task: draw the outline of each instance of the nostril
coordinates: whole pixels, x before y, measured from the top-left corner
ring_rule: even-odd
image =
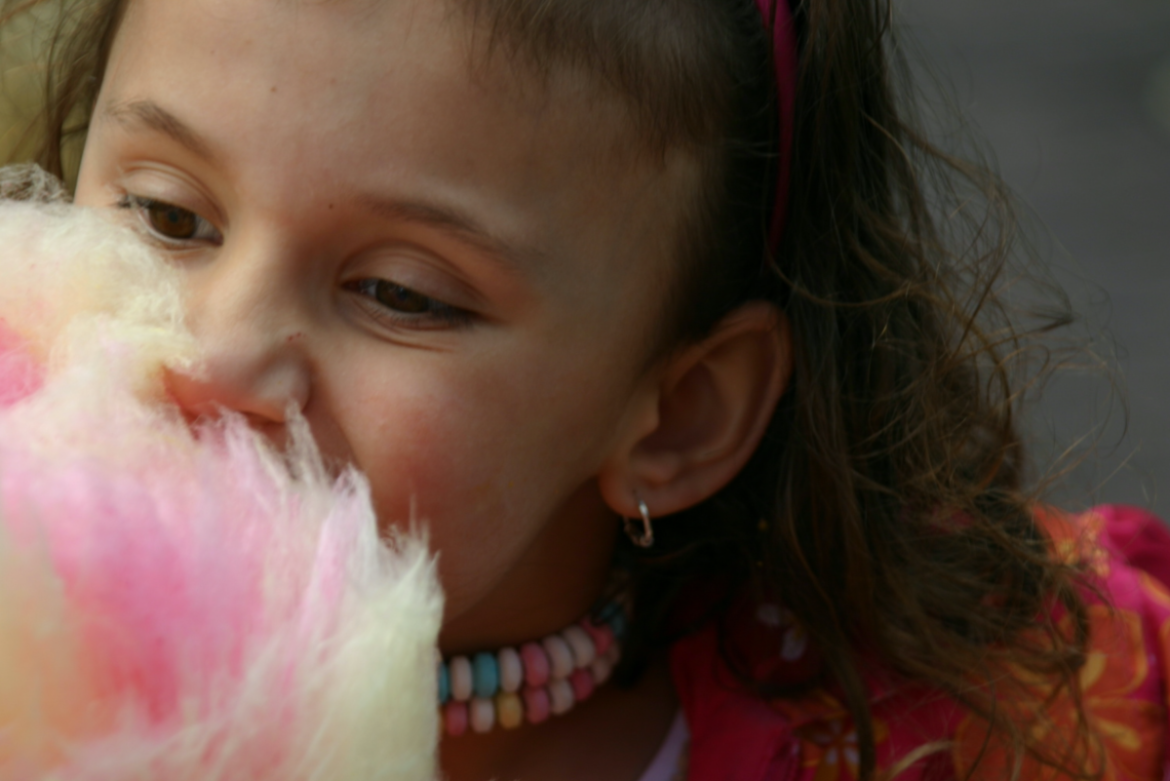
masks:
[[[243,416],[250,428],[265,438],[278,450],[283,450],[288,446],[290,439],[288,428],[283,421],[275,421],[263,416],[245,413]]]
[[[167,373],[164,380],[165,391],[189,422],[220,417],[225,410],[243,415],[254,429],[261,430],[284,427],[290,415],[303,410],[308,402],[309,379],[303,361],[287,360],[278,355],[276,360],[260,360],[250,355],[224,351],[205,360],[195,375],[175,371]]]
[[[188,424],[192,424],[198,416],[185,402],[186,394],[182,386],[181,376],[170,370],[164,370],[162,385],[165,399],[175,406]]]
[[[196,432],[201,428],[221,420],[225,414],[238,416],[246,422],[247,426],[266,440],[279,452],[289,447],[291,439],[285,419],[275,419],[269,415],[231,407],[214,398],[211,394],[200,393],[199,385],[188,378],[179,376],[168,377],[164,384],[166,394],[175,407],[189,429]]]
[[[178,409],[188,424],[193,424],[202,419],[217,416],[221,405],[216,403],[206,384],[186,374],[168,371],[164,376],[163,386],[165,395]]]

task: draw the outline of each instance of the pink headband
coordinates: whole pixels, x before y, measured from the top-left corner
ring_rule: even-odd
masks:
[[[766,28],[772,33],[773,55],[778,96],[779,132],[779,155],[773,215],[770,219],[768,245],[773,252],[778,250],[785,228],[790,191],[791,169],[794,135],[794,114],[798,64],[797,43],[793,18],[787,0],[756,0]]]

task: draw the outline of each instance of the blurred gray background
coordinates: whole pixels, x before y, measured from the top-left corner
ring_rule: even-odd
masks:
[[[1090,371],[1060,374],[1028,420],[1035,452],[1045,463],[1068,447],[1082,458],[1053,496],[1074,509],[1102,500],[1142,505],[1170,519],[1170,0],[896,0],[897,19],[911,56],[944,85],[990,150],[1002,176],[1030,207],[1035,243],[1084,317],[1078,333],[1093,337],[1092,350],[1106,359],[1114,378]]]

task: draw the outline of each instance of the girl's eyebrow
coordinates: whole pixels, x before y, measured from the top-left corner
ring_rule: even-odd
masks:
[[[215,163],[215,156],[208,142],[188,125],[154,101],[149,99],[143,99],[127,102],[110,104],[104,109],[104,114],[130,129],[137,127],[145,128],[165,135],[208,163]]]

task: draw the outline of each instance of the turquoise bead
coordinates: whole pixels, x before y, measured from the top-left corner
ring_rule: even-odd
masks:
[[[494,654],[488,653],[480,653],[475,656],[473,661],[474,681],[474,690],[477,697],[487,699],[495,696],[499,688],[499,673],[498,664]]]
[[[444,663],[439,665],[438,688],[438,696],[440,704],[445,704],[450,696],[450,680],[447,665]]]

